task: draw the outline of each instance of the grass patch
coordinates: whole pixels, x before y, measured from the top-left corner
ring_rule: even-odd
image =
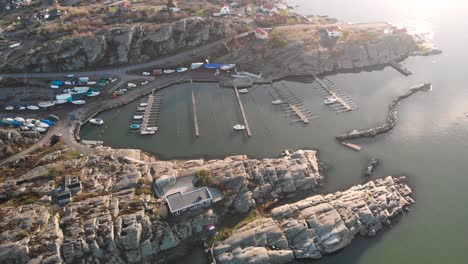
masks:
[[[248,215],[233,227],[224,227],[214,236],[213,241],[215,242],[224,240],[230,236],[236,230],[254,221],[260,217],[262,215],[256,210],[252,210]]]

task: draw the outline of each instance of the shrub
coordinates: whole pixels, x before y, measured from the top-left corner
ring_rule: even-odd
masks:
[[[211,176],[209,171],[205,170],[200,170],[198,171],[197,182],[196,186],[208,186],[210,185],[212,181]]]
[[[22,238],[28,237],[29,235],[29,233],[25,230],[20,231],[17,235],[17,237]]]

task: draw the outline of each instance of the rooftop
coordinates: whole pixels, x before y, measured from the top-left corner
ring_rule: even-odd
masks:
[[[189,207],[195,204],[212,198],[208,188],[204,187],[205,188],[201,188],[185,193],[178,192],[170,195],[166,197],[170,211],[173,212]]]

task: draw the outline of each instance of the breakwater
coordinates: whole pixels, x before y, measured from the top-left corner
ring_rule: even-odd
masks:
[[[342,141],[361,138],[371,138],[376,136],[380,134],[386,133],[395,127],[397,119],[397,108],[399,103],[403,100],[418,92],[423,91],[429,91],[432,87],[431,83],[426,83],[411,88],[408,92],[404,94],[399,96],[393,100],[389,107],[389,112],[385,124],[377,127],[359,131],[355,130],[348,133],[343,134],[336,137],[337,140]]]

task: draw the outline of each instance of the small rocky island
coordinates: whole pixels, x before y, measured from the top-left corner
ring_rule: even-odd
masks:
[[[380,179],[339,192],[325,195],[317,195],[292,204],[285,205],[272,209],[269,216],[262,217],[235,230],[230,237],[215,244],[213,250],[217,263],[286,263],[298,259],[318,259],[327,254],[335,252],[349,245],[356,235],[370,236],[390,225],[393,218],[404,213],[413,202],[410,196],[412,192],[406,183],[404,177],[390,177]]]

